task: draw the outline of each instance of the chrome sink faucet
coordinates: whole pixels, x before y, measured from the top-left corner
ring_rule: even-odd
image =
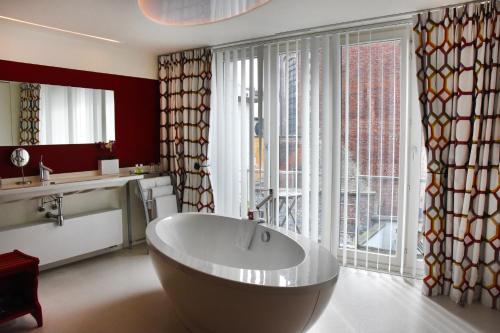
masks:
[[[54,208],[57,209],[57,214],[55,214],[51,212],[47,212],[45,215],[47,218],[56,220],[58,226],[63,226],[64,221],[63,208],[63,196],[62,194],[58,194],[54,196],[52,196],[52,200],[54,203]]]
[[[43,164],[43,155],[41,155],[41,158],[39,164],[39,170],[40,182],[50,181],[50,174],[53,173],[53,170]]]

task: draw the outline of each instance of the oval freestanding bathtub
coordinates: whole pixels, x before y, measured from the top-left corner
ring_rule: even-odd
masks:
[[[339,274],[338,262],[327,250],[306,238],[282,229],[212,214],[184,213],[153,221],[147,226],[146,234],[151,258],[162,285],[182,322],[193,332],[234,333],[253,332],[267,332],[280,333],[305,332],[319,317],[329,301]]]

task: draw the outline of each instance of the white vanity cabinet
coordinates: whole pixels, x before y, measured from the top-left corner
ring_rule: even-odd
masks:
[[[100,211],[78,216],[67,216],[62,227],[51,221],[47,221],[8,228],[0,231],[0,253],[10,252],[15,249],[39,258],[42,266],[112,247],[121,246],[123,242],[122,221],[122,209],[113,209],[115,210]]]

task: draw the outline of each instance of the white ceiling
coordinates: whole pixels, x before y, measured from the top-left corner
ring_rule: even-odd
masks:
[[[157,54],[161,54],[183,49],[213,45],[269,35],[299,29],[395,14],[441,6],[465,1],[455,0],[273,0],[268,4],[244,15],[218,23],[193,27],[170,27],[157,24],[144,17],[138,7],[136,0],[0,0],[0,15],[79,32],[119,40],[125,46],[142,49]],[[21,24],[13,22],[9,24]]]

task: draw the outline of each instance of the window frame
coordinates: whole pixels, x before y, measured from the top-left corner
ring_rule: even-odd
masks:
[[[396,27],[388,26],[377,28],[367,28],[359,31],[353,30],[325,33],[331,38],[330,65],[329,70],[332,82],[330,89],[332,106],[330,110],[331,124],[330,146],[331,158],[328,162],[331,166],[331,219],[323,226],[325,233],[320,243],[332,252],[342,264],[344,250],[339,246],[340,206],[342,177],[341,172],[341,151],[342,73],[341,47],[345,44],[345,34],[359,35],[359,39],[350,40],[349,46],[361,43],[400,40],[400,125],[398,203],[397,208],[398,231],[396,251],[394,255],[368,253],[368,263],[364,262],[366,252],[359,249],[346,249],[346,263],[352,262],[356,254],[362,253],[357,268],[389,270],[389,259],[391,262],[390,273],[415,276],[422,272],[422,260],[418,260],[416,256],[420,186],[420,164],[421,142],[421,134],[420,115],[414,77],[415,73],[414,58],[411,51],[411,26],[407,23]],[[279,189],[279,154],[275,157],[279,144],[279,124],[277,120],[277,113],[271,110],[279,110],[280,100],[276,97],[279,90],[276,84],[278,75],[279,64],[275,61],[284,50],[284,43],[275,43],[243,47],[235,56],[240,61],[253,59],[258,67],[258,73],[254,83],[258,88],[258,105],[248,107],[258,113],[258,119],[265,122],[262,139],[264,177],[264,188]],[[246,171],[248,175],[248,200],[250,205],[255,194],[256,185],[251,176],[255,159],[254,148],[249,148],[249,159]],[[271,222],[279,220],[279,213],[276,208],[268,214]],[[252,116],[248,123],[251,143],[255,112],[250,112]],[[298,51],[298,44],[290,43],[287,51]],[[274,197],[274,207],[279,206]],[[265,90],[269,92],[268,96],[263,95]],[[265,84],[272,85],[264,89]],[[406,232],[413,229],[416,232]]]
[[[421,142],[421,129],[418,109],[418,105],[415,101],[416,96],[414,84],[411,79],[413,73],[411,65],[412,55],[410,51],[411,31],[407,24],[398,28],[381,29],[375,32],[370,30],[357,31],[347,31],[339,35],[335,40],[334,48],[336,55],[334,59],[334,89],[333,132],[338,134],[332,141],[333,148],[332,161],[334,177],[332,187],[334,192],[332,196],[333,218],[333,224],[331,230],[331,251],[342,262],[344,258],[344,250],[340,245],[339,239],[340,217],[340,198],[344,195],[339,188],[344,177],[340,174],[342,141],[340,136],[342,123],[341,118],[342,107],[341,102],[342,85],[341,78],[342,69],[341,48],[346,45],[346,35],[356,36],[355,40],[347,40],[350,45],[356,45],[365,43],[401,40],[400,61],[400,125],[398,202],[397,212],[398,230],[396,251],[394,255],[368,253],[368,263],[365,262],[366,251],[358,249],[346,249],[346,264],[362,268],[364,266],[369,269],[387,270],[393,273],[416,276],[421,272],[421,260],[416,260],[417,232],[407,232],[407,230],[417,230],[420,187],[420,163],[414,163],[419,160],[422,147]],[[358,253],[362,253],[362,259],[358,258],[355,266],[355,258]]]

